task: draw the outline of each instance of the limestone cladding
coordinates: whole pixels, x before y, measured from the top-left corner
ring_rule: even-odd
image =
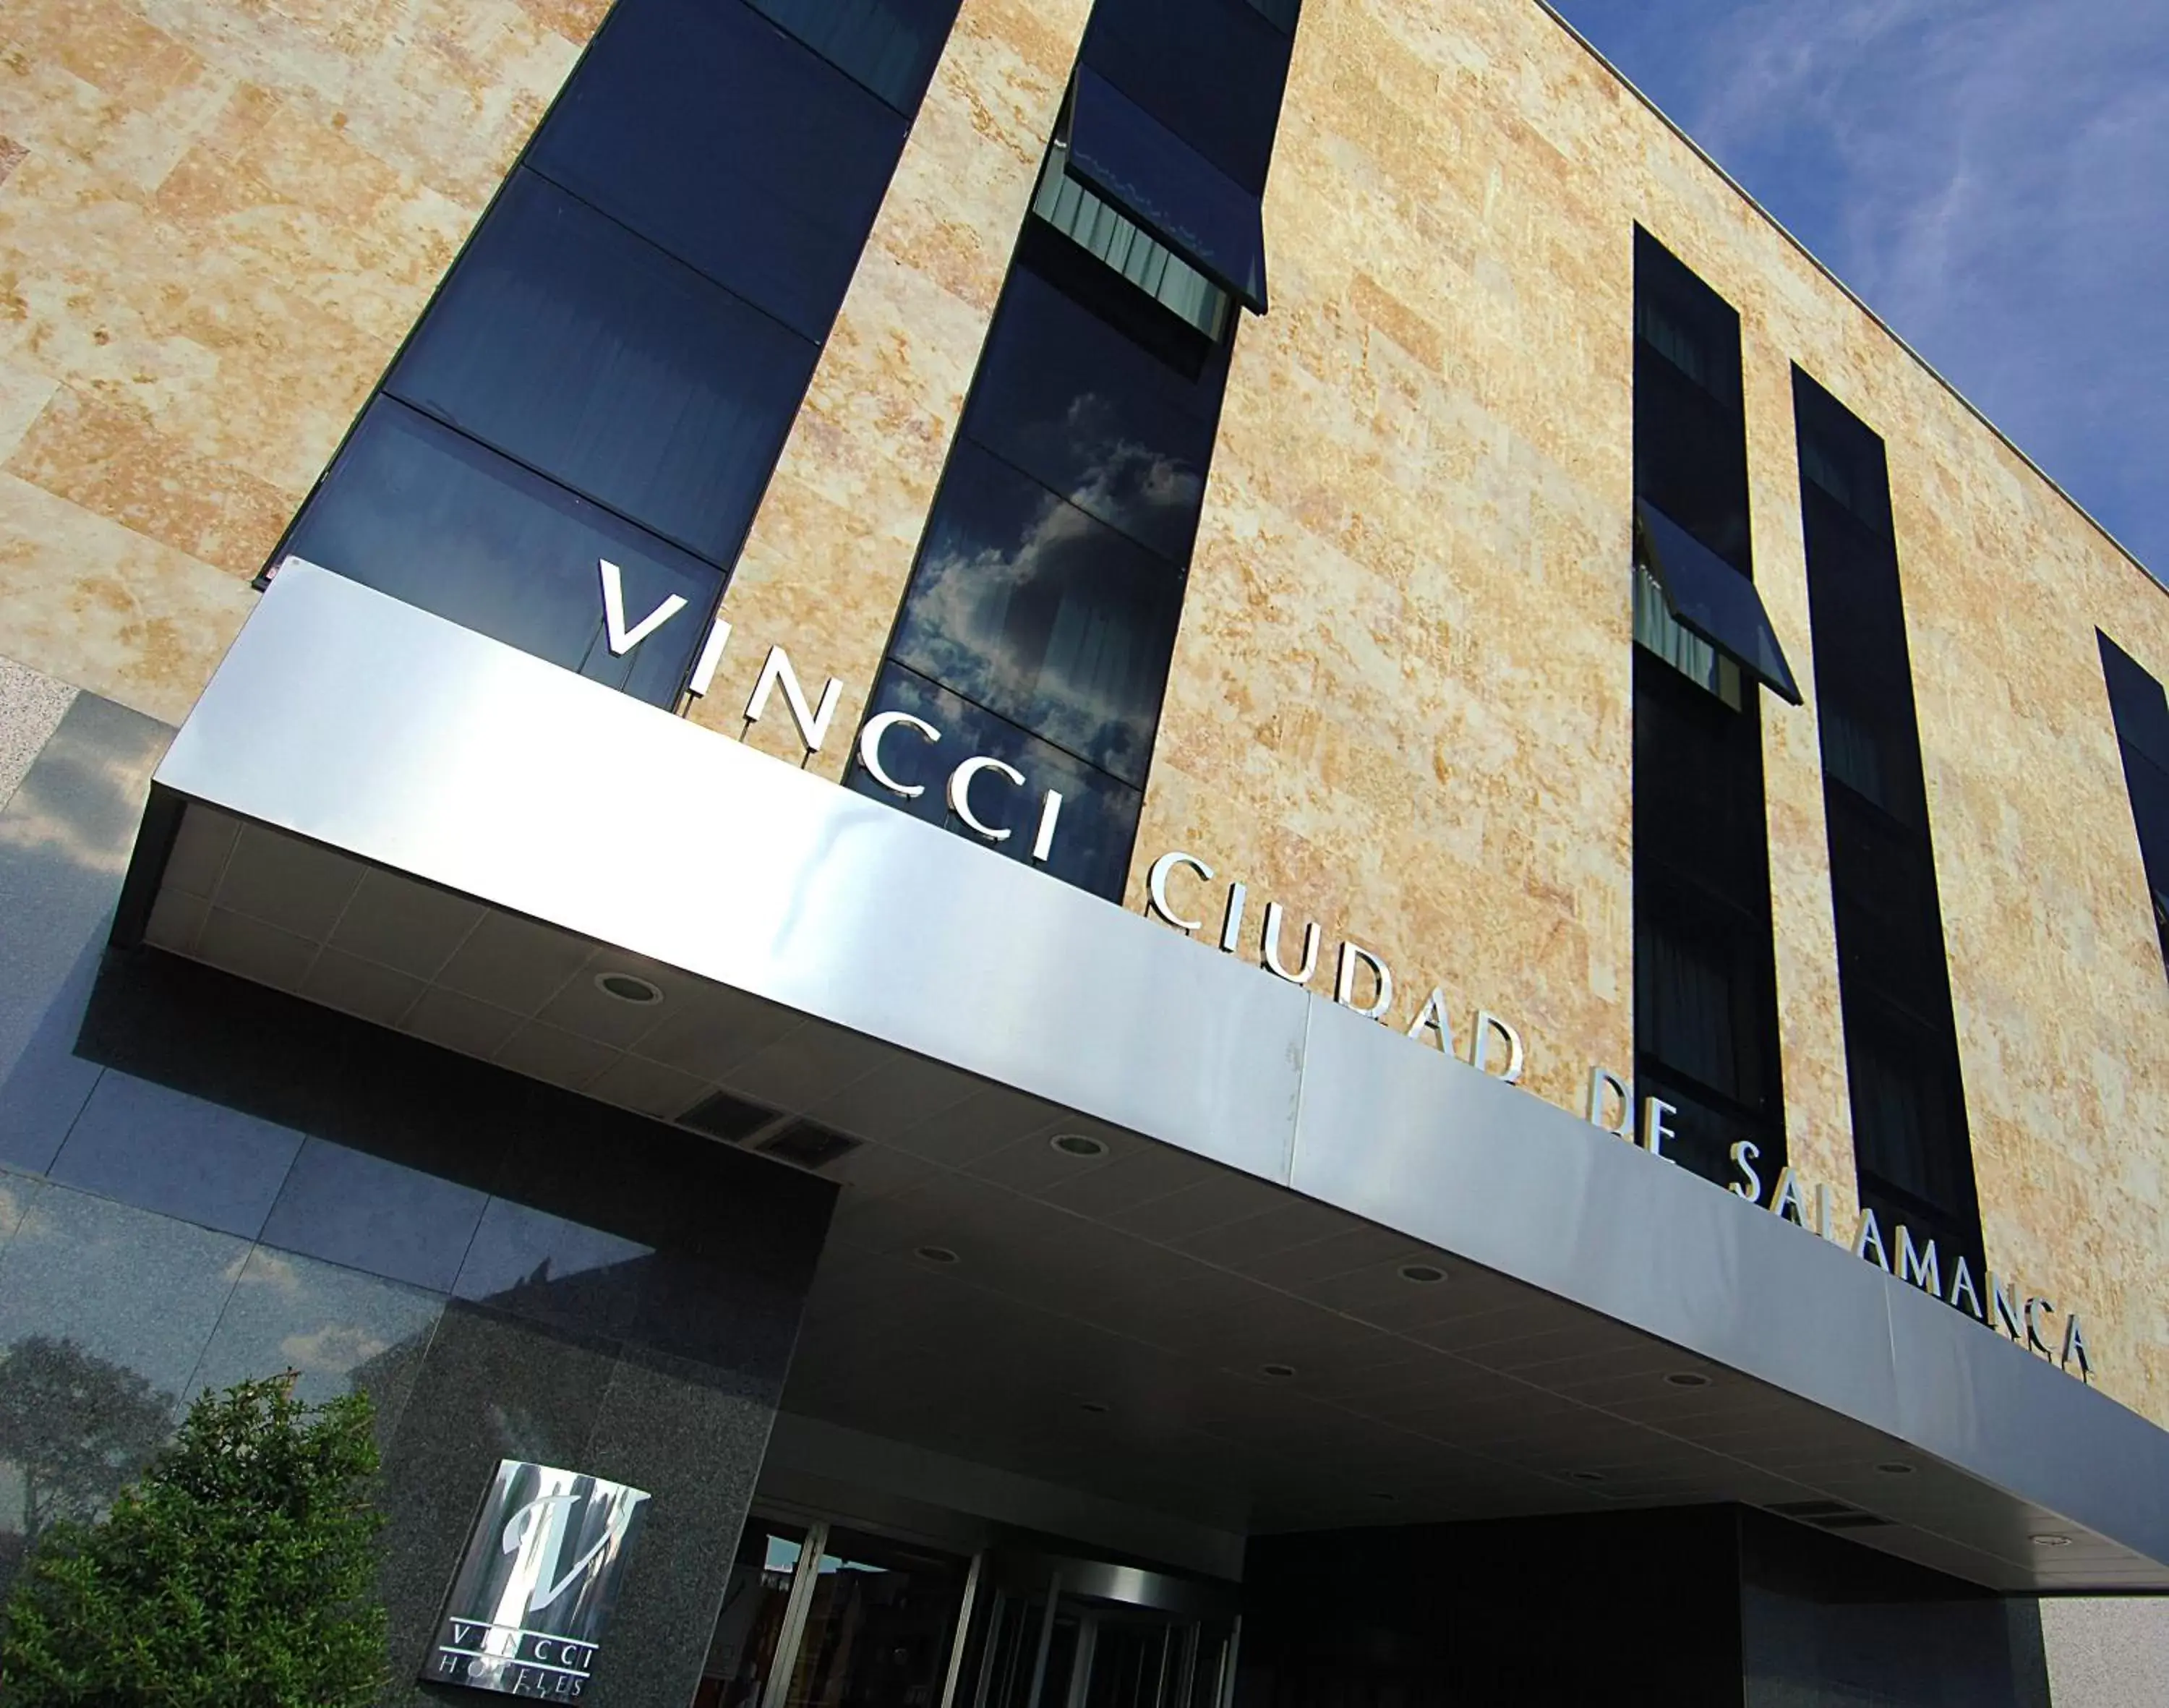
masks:
[[[1886,439],[1976,1168],[1991,1262],[2086,1316],[2103,1388],[2169,1423],[2169,1262],[2161,1182],[2169,1117],[2169,998],[2096,654],[2096,626],[2169,679],[2169,599],[1533,0],[1306,0],[1266,211],[1273,307],[1243,323],[1129,891],[1158,852],[1188,848],[1265,899],[1321,925],[1328,949],[1351,937],[1395,968],[1402,1027],[1434,983],[1447,987],[1461,1047],[1479,1006],[1523,1030],[1530,1092],[1578,1108],[1591,1063],[1627,1071],[1632,1057],[1630,467],[1632,230],[1639,221],[1741,310],[1757,582],[1810,704],[1764,703],[1787,1111],[1794,1162],[1852,1209],[1852,1150],[1830,899],[1789,382],[1797,360]],[[250,606],[247,586],[600,18],[600,0],[17,1],[0,34],[0,654],[171,721],[182,717]],[[732,734],[765,648],[784,642],[810,689],[833,675],[848,691],[818,766],[835,777],[874,676],[1089,11],[1088,0],[967,0],[725,603],[738,634],[701,720]],[[787,718],[752,732],[771,751],[800,757]]]
[[[723,603],[734,634],[713,693],[695,707],[695,719],[795,761],[806,758],[788,718],[777,716],[749,727],[740,718],[768,645],[785,641],[810,694],[829,676],[845,684],[833,735],[807,764],[840,777],[882,657],[1081,40],[1090,0],[965,0]]]
[[[1885,437],[1977,1177],[1990,1262],[2086,1318],[2102,1388],[2169,1423],[2169,1241],[2161,1233],[2169,1116],[2169,995],[2097,656],[2096,625],[2169,680],[2169,598],[1546,11],[1468,0],[1307,0],[1266,208],[1272,312],[1243,323],[1129,891],[1135,907],[1156,853],[1188,848],[1264,897],[1385,956],[1402,981],[1392,1022],[1404,1027],[1434,981],[1446,984],[1460,1026],[1479,1005],[1512,1017],[1530,1038],[1529,1089],[1579,1109],[1592,1062],[1628,1069],[1632,1047],[1629,516],[1633,226],[1643,223],[1742,312],[1757,584],[1810,702],[1798,710],[1766,696],[1764,728],[1787,1111],[1793,1161],[1836,1191],[1849,1229],[1854,1175],[1817,738],[1790,376],[1797,361]]]
[[[182,718],[253,602],[248,587],[606,8],[598,0],[280,0],[259,6],[201,0],[18,0],[0,14],[0,652],[165,720]]]

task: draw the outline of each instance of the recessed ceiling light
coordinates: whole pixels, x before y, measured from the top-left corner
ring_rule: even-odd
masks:
[[[1077,1132],[1066,1132],[1055,1135],[1050,1141],[1050,1147],[1066,1156],[1083,1159],[1102,1157],[1108,1154],[1109,1147],[1104,1140],[1091,1135]]]
[[[1399,1271],[1400,1278],[1405,1281],[1419,1284],[1431,1284],[1443,1282],[1448,1278],[1448,1271],[1434,1264],[1417,1262],[1403,1265]]]
[[[960,1261],[959,1255],[951,1248],[930,1245],[916,1248],[914,1255],[923,1261],[935,1265],[947,1266],[957,1264]]]
[[[1260,1366],[1260,1374],[1273,1380],[1282,1380],[1294,1378],[1298,1374],[1296,1368],[1286,1364],[1272,1363]]]
[[[1668,1374],[1664,1379],[1668,1385],[1682,1389],[1701,1389],[1711,1385],[1711,1378],[1700,1373],[1682,1371]]]
[[[2033,1546],[2043,1548],[2061,1548],[2071,1545],[2071,1538],[2065,1535],[2049,1533],[2033,1535],[2030,1539]]]
[[[620,971],[610,971],[594,974],[594,984],[602,993],[616,1000],[637,1006],[653,1006],[663,1001],[663,991],[653,982],[635,974]]]
[[[1875,1468],[1878,1472],[1887,1476],[1901,1476],[1912,1475],[1916,1467],[1908,1463],[1895,1461],[1878,1463]]]
[[[1607,1481],[1606,1474],[1600,1471],[1590,1470],[1570,1470],[1568,1474],[1569,1480],[1585,1483],[1600,1483]]]

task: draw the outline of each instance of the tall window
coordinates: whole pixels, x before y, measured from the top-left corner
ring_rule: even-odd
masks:
[[[1030,210],[867,713],[877,729],[877,772],[855,756],[848,785],[1106,897],[1118,898],[1127,876],[1240,308],[1266,309],[1260,200],[1287,65],[1294,8],[1240,0],[1099,0]],[[943,782],[966,754],[998,759],[1011,773],[982,774],[962,802]]]
[[[1936,1241],[1946,1266],[1962,1252],[1976,1276],[1983,1272],[1982,1242],[1918,736],[1884,448],[1881,440],[1806,374],[1793,371],[1810,611],[1841,1002],[1860,1197],[1889,1234],[1895,1224]]]
[[[1713,1180],[1730,1181],[1732,1145],[1753,1143],[1767,1179],[1785,1155],[1760,723],[1763,686],[1796,701],[1798,693],[1753,586],[1738,314],[1650,236],[1636,231],[1634,378],[1635,606],[1633,829],[1637,1094],[1673,1106],[1668,1156]]]
[[[2166,963],[2169,962],[2169,703],[2161,684],[2102,633],[2097,633],[2105,678],[2146,878],[2148,903],[2161,944]]]
[[[660,705],[677,697],[803,397],[956,10],[957,0],[868,0],[845,8],[785,0],[620,0],[280,548]],[[615,564],[630,623],[675,597],[685,606],[648,639],[614,654],[605,627],[600,564]]]

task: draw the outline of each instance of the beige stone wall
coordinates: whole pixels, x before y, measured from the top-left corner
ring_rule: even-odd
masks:
[[[1578,1108],[1590,1064],[1631,1061],[1629,471],[1632,227],[1643,222],[1742,311],[1758,584],[1798,673],[1812,682],[1788,376],[1798,360],[1887,439],[1978,1172],[1992,1261],[2086,1316],[2104,1388],[2169,1422],[2161,1161],[2169,1102],[2169,1002],[2093,644],[2096,623],[2169,678],[2169,600],[1547,14],[1526,0],[1308,0],[1266,211],[1274,309],[1242,328],[1131,890],[1159,851],[1190,848],[1264,900],[1384,954],[1400,979],[1396,1024],[1443,985],[1462,1039],[1479,1006],[1522,1028],[1532,1092]],[[251,604],[247,585],[600,17],[600,0],[17,0],[0,27],[0,653],[168,720],[181,717]],[[784,642],[810,686],[833,674],[849,691],[819,766],[835,776],[882,649],[1089,8],[1088,1],[967,0],[725,606],[738,635],[701,720],[732,734],[762,652]],[[1849,1202],[1852,1162],[1812,691],[1804,710],[1767,702],[1766,746],[1788,1107],[1795,1161]],[[763,746],[799,756],[781,718],[755,732]]]
[[[1632,226],[1644,224],[1742,312],[1758,585],[1798,675],[1812,682],[1789,371],[1799,361],[1889,441],[1916,691],[1990,1262],[2086,1317],[2103,1388],[2169,1422],[2169,1244],[2161,1234],[2169,1004],[2094,647],[2097,622],[2169,677],[2169,598],[1552,19],[1533,5],[1308,0],[1266,208],[1274,309],[1243,327],[1131,889],[1156,854],[1177,846],[1387,956],[1404,979],[1396,1023],[1441,979],[1465,1017],[1479,1004],[1512,1017],[1530,1036],[1530,1089],[1579,1108],[1588,1063],[1631,1059],[1629,461]],[[1813,690],[1802,710],[1766,697],[1766,757],[1788,1124],[1794,1161],[1853,1214],[1852,1153]]]
[[[183,717],[253,601],[247,588],[605,10],[603,0],[14,0],[0,20],[0,653],[171,722]]]
[[[733,634],[713,693],[693,709],[696,721],[839,777],[881,659],[1081,40],[1090,0],[965,0],[723,603]],[[832,735],[809,761],[791,719],[780,713],[749,729],[741,716],[769,646],[786,643],[810,698],[829,676],[844,684]]]

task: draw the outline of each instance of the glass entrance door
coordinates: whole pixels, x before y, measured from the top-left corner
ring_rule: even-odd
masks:
[[[968,1558],[819,1521],[802,1524],[752,1519],[743,1531],[694,1708],[1227,1708],[1239,1629],[1234,1586],[1094,1561],[995,1551]]]
[[[967,1692],[961,1693],[952,1708],[1223,1708],[1239,1620],[1206,1586],[1156,1574],[1084,1561],[1005,1561],[991,1569],[973,1641]]]
[[[695,1708],[939,1708],[971,1564],[962,1557],[822,1524],[804,1527],[767,1524],[749,1521],[730,1578]]]

